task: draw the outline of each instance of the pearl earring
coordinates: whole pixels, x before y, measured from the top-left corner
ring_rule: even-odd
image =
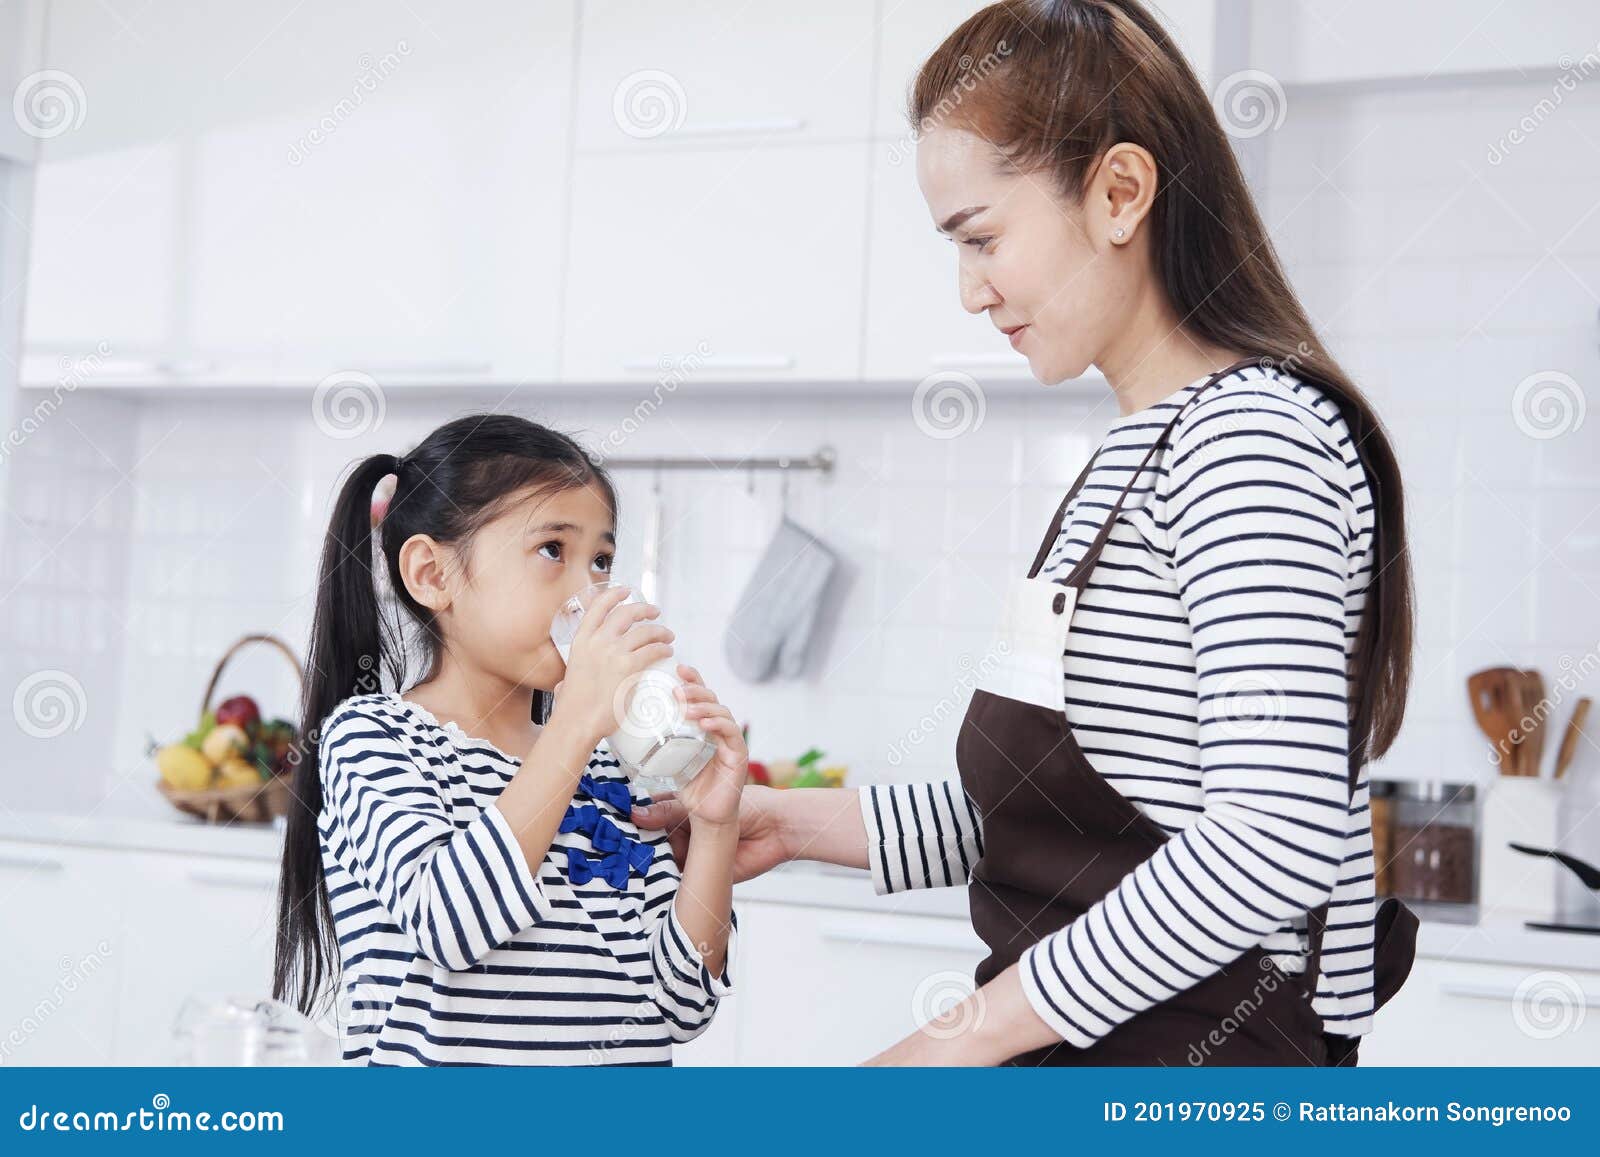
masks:
[[[1119,241],[1123,239],[1125,235],[1125,229],[1122,227],[1118,227],[1115,231],[1113,237],[1114,240]]]

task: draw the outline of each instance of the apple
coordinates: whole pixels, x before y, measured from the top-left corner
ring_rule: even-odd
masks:
[[[257,704],[251,697],[242,695],[229,698],[218,706],[215,713],[217,724],[233,724],[247,731],[251,731],[260,721],[260,713]]]
[[[750,760],[747,765],[749,782],[764,785],[770,785],[771,779],[766,765],[758,761]]]

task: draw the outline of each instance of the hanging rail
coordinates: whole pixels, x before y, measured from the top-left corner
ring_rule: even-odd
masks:
[[[828,474],[835,468],[837,457],[833,447],[824,445],[811,455],[799,457],[781,456],[736,458],[678,457],[616,457],[604,459],[603,464],[608,470],[688,471],[709,470],[733,473],[763,471],[781,472],[810,471]]]

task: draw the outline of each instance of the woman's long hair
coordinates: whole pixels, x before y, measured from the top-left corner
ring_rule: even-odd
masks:
[[[408,672],[407,633],[419,638],[423,672],[435,672],[442,642],[434,615],[409,595],[399,571],[399,549],[412,535],[425,534],[464,551],[474,533],[518,498],[590,485],[598,489],[616,514],[617,494],[605,471],[570,437],[514,415],[482,414],[458,418],[435,430],[401,460],[390,454],[375,454],[354,465],[337,496],[322,554],[301,714],[301,728],[280,875],[273,994],[311,1016],[340,963],[323,871],[318,826],[323,797],[318,749],[321,725],[346,697],[381,691],[381,673],[387,673],[392,686],[403,690]],[[384,611],[375,582],[373,539],[379,539],[388,587],[399,607],[398,613]],[[396,476],[394,493],[376,533],[370,521],[375,487],[390,473]],[[548,697],[542,691],[535,695],[534,717],[548,713]]]
[[[1324,346],[1285,276],[1232,149],[1199,79],[1165,30],[1137,0],[1007,0],[982,9],[957,28],[921,67],[911,87],[909,116],[920,132],[942,125],[966,129],[985,138],[1020,171],[1049,173],[1064,196],[1080,202],[1090,176],[1109,147],[1123,141],[1145,147],[1155,159],[1160,181],[1150,214],[1155,269],[1186,330],[1219,347],[1241,351],[1322,386],[1340,408],[1367,474],[1376,514],[1374,567],[1351,664],[1351,753],[1358,763],[1387,752],[1400,728],[1409,687],[1413,633],[1413,604],[1400,471],[1390,442],[1370,404]]]

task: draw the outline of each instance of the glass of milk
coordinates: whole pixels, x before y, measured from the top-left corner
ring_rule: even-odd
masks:
[[[677,658],[669,656],[651,665],[620,687],[614,712],[619,726],[605,741],[631,779],[646,781],[649,788],[678,789],[688,783],[715,754],[715,743],[685,716],[684,706],[674,692],[683,682],[676,674]],[[586,610],[596,596],[623,583],[603,582],[586,587],[570,598],[553,617],[550,635],[564,662],[568,660],[572,641]],[[638,603],[644,600],[632,589],[622,603]]]

